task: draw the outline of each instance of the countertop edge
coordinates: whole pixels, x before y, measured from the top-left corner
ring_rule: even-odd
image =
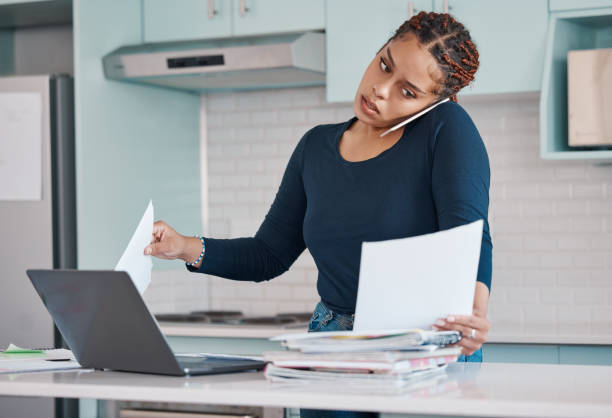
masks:
[[[165,335],[171,337],[207,337],[230,338],[269,338],[288,333],[302,333],[308,330],[304,328],[280,327],[272,326],[252,326],[188,324],[180,324],[164,322],[159,322],[160,328]],[[567,336],[509,335],[493,335],[488,338],[487,343],[494,344],[557,344],[580,345],[612,345],[612,336]]]

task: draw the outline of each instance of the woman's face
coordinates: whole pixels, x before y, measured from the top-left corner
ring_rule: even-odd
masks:
[[[354,100],[354,112],[359,120],[374,127],[387,128],[400,122],[408,116],[416,113],[439,99],[434,92],[439,83],[435,81],[442,79],[442,73],[434,57],[427,51],[422,48],[415,35],[407,33],[403,38],[395,40],[385,45],[372,61],[366,70],[363,76]]]

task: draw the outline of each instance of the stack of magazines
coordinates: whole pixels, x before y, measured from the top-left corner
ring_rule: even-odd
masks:
[[[424,379],[443,375],[447,364],[455,361],[462,350],[458,347],[445,347],[460,340],[462,335],[457,331],[427,331],[415,329],[411,330],[365,331],[348,331],[290,334],[274,337],[273,340],[280,340],[288,350],[264,352],[264,360],[269,362],[263,374],[270,380],[279,382],[299,381],[338,382],[354,384],[363,384],[382,383],[387,385],[402,386]]]

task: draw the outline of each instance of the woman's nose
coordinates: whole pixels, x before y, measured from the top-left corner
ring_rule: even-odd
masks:
[[[386,99],[388,95],[388,87],[384,84],[376,84],[374,85],[373,86],[373,92],[376,97],[382,99]]]

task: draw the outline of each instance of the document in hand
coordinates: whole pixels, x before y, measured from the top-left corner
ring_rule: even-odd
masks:
[[[143,294],[147,288],[151,280],[152,262],[152,257],[149,255],[144,255],[144,249],[151,241],[153,229],[154,211],[151,199],[135,231],[119,261],[115,268],[116,271],[126,271],[133,281],[140,294]]]
[[[473,303],[482,237],[483,221],[479,220],[469,224],[430,234],[420,236],[376,242],[363,242],[362,249],[359,280],[354,326],[355,330],[429,328],[438,319],[452,314],[471,315]]]

